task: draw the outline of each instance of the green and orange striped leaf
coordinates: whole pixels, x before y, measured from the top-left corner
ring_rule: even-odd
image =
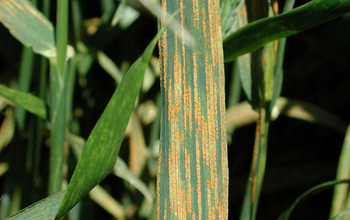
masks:
[[[161,130],[161,145],[157,179],[157,211],[158,219],[228,219],[228,165],[227,158],[226,125],[223,54],[220,25],[219,0],[182,0],[178,1],[168,0],[161,0],[163,18],[159,23],[164,26],[165,11],[171,13],[180,9],[180,14],[176,17],[181,25],[180,29],[175,33],[168,29],[161,37],[160,46],[162,107]],[[194,40],[195,44],[189,46],[182,40],[185,30],[189,31]]]

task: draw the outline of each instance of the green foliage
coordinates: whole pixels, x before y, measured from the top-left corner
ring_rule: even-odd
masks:
[[[63,199],[65,192],[66,191],[62,191],[62,192],[57,193],[50,196],[46,198],[41,200],[34,204],[24,209],[17,213],[13,216],[5,219],[9,220],[29,220],[42,219],[53,220],[57,212],[58,212],[59,206]]]
[[[0,0],[0,21],[23,46],[20,68],[3,68],[6,74],[0,76],[0,108],[4,113],[0,131],[0,169],[1,193],[0,218],[13,219],[58,219],[66,215],[68,219],[91,219],[93,215],[103,218],[113,217],[119,219],[152,219],[156,218],[177,219],[227,219],[229,206],[227,142],[234,154],[241,146],[235,145],[234,129],[256,122],[256,130],[250,175],[242,201],[241,220],[255,220],[259,213],[258,204],[264,189],[263,181],[268,154],[267,148],[271,121],[279,121],[281,115],[330,128],[341,134],[346,134],[346,123],[327,109],[304,100],[281,97],[286,37],[301,32],[338,17],[350,12],[350,2],[346,0],[314,0],[293,10],[294,0],[287,0],[282,14],[278,14],[278,1],[225,0],[185,1],[162,0],[160,7],[152,1],[110,0],[89,3],[79,0],[61,0],[50,6],[50,1]],[[320,184],[303,193],[279,219],[288,219],[297,205],[307,197],[326,188],[335,187],[330,217],[334,219],[347,219],[350,203],[349,190],[349,129],[340,155],[336,180]],[[158,18],[160,30],[145,49],[148,30],[142,26],[150,22],[155,27],[155,21],[146,18],[152,15]],[[159,59],[153,56],[154,49],[160,37]],[[56,10],[56,25],[51,24],[49,12]],[[102,10],[91,15],[87,7],[94,7]],[[241,102],[241,87],[248,102]],[[170,21],[170,14],[178,10],[174,20]],[[230,175],[232,184],[236,184],[236,175]],[[19,76],[7,73],[19,69]],[[233,167],[233,173],[245,169]],[[252,144],[251,136],[244,140]],[[225,84],[225,76],[232,80]],[[97,205],[104,210],[92,208]],[[160,92],[157,84],[160,80]]]
[[[225,62],[229,62],[246,53],[254,51],[260,48],[268,43],[300,32],[330,20],[350,11],[350,2],[345,0],[340,1],[326,0],[314,0],[289,12],[263,19],[253,22],[238,30],[225,38],[223,44],[224,44]]]
[[[29,112],[30,112],[44,119],[46,119],[47,116],[45,104],[41,99],[30,94],[21,92],[4,86],[0,85],[0,95],[4,97],[18,105],[22,107]]]
[[[57,216],[60,217],[66,213],[77,203],[95,186],[105,178],[112,170],[116,162],[122,140],[124,136],[124,132],[126,128],[138,94],[141,88],[144,73],[151,57],[152,53],[160,35],[159,33],[149,45],[142,56],[131,66],[109,102],[106,108],[91,133],[83,150],[73,175],[62,203],[61,207]]]

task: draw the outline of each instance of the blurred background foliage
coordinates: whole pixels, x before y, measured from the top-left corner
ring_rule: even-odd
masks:
[[[284,73],[282,96],[292,100],[298,100],[314,105],[338,117],[337,121],[338,129],[293,118],[284,113],[270,125],[266,173],[260,199],[257,219],[275,219],[303,192],[313,186],[322,182],[335,179],[340,152],[343,144],[346,126],[350,120],[350,103],[348,98],[350,93],[350,40],[350,15],[348,14],[329,22],[288,38],[283,69]],[[130,5],[115,0],[91,1],[72,0],[70,7],[70,31],[69,44],[74,46],[76,54],[71,68],[75,68],[77,73],[75,82],[71,121],[68,126],[71,132],[86,139],[97,121],[123,75],[131,64],[141,55],[147,45],[157,32],[157,19],[135,1],[128,1]],[[37,117],[27,113],[23,129],[14,122],[14,106],[1,98],[0,161],[0,195],[11,189],[16,201],[10,204],[6,212],[10,214],[46,196],[47,190],[49,147],[49,132],[44,125],[37,130],[43,138],[39,148],[34,151],[29,151],[31,141],[36,135],[32,127]],[[130,171],[147,185],[146,191],[154,195],[156,170],[159,142],[159,74],[158,51],[156,50],[146,73],[142,91],[138,100],[139,105],[133,114],[119,155],[129,167]],[[229,219],[238,219],[248,178],[255,135],[255,125],[244,122],[236,124],[235,129],[229,137],[229,166],[230,170]],[[152,203],[130,183],[111,174],[100,185],[118,203],[111,206],[120,207],[126,218],[139,219],[152,217]],[[9,34],[7,29],[0,25],[0,83],[15,88],[19,87],[19,73],[23,64],[21,44]],[[293,219],[324,219],[329,213],[333,190],[328,190],[304,202],[293,214]],[[84,199],[70,214],[71,220],[80,215],[80,219],[108,219],[119,218],[103,204],[107,199],[99,203],[96,196],[105,195],[100,191]],[[29,93],[38,95],[38,77],[40,70],[40,57],[35,55],[32,70],[33,74],[29,84]],[[226,90],[228,95],[232,87],[232,63],[226,63]],[[76,157],[70,156],[67,162],[69,168],[66,175],[70,176],[76,163]],[[234,111],[233,117],[245,119],[251,110],[245,107],[241,115]],[[5,217],[4,213],[6,198],[1,196],[1,217]],[[55,5],[51,6],[50,21],[55,21]],[[238,97],[240,103],[247,100],[242,90]],[[233,19],[224,22],[227,27],[235,23]],[[280,10],[285,2],[281,0],[278,2]],[[307,1],[296,1],[296,7]],[[115,16],[116,9],[123,11]],[[43,2],[38,0],[39,9]],[[224,30],[230,33],[230,27]],[[71,156],[74,152],[67,152]]]

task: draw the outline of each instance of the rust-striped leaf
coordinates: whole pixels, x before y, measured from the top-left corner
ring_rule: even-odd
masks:
[[[220,24],[219,0],[161,0],[163,17],[166,11],[170,13],[181,10],[177,18],[182,27],[174,33],[170,29],[163,33],[160,44],[162,104],[161,144],[157,182],[157,211],[158,219],[227,219],[228,211],[228,169],[227,156],[225,106],[223,55]],[[186,29],[192,34],[195,43],[191,47],[182,40]],[[161,27],[165,21],[161,19]]]

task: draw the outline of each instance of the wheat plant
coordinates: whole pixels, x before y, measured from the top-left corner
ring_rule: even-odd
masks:
[[[350,10],[350,0],[313,0],[295,8],[295,0],[277,1],[259,0],[161,0],[157,2],[149,0],[104,0],[93,2],[70,0],[51,1],[47,0],[0,0],[0,22],[9,31],[0,36],[11,36],[23,44],[22,55],[14,76],[5,76],[6,80],[0,82],[0,107],[3,114],[0,135],[1,219],[210,219],[232,219],[229,201],[234,192],[229,190],[230,181],[236,177],[229,174],[229,150],[241,147],[232,145],[233,131],[255,122],[255,137],[246,138],[248,143],[254,142],[249,176],[241,204],[240,220],[255,220],[259,212],[258,205],[264,186],[263,182],[268,155],[267,150],[270,124],[281,115],[328,127],[346,135],[339,161],[336,179],[316,185],[299,196],[278,218],[289,219],[297,205],[307,197],[325,188],[335,187],[330,213],[331,219],[347,219],[350,197],[348,192],[349,174],[349,134],[346,123],[325,109],[309,102],[289,99],[281,96],[286,38],[334,19],[345,19]],[[154,30],[155,36],[150,35],[143,24],[149,24]]]

